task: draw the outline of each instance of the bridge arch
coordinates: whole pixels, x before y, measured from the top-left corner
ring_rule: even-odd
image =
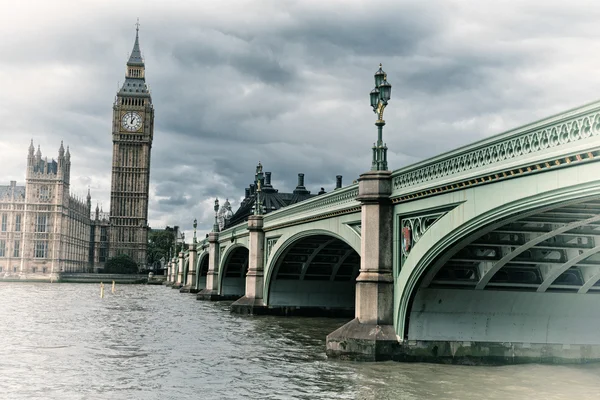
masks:
[[[248,269],[249,255],[249,250],[246,245],[239,243],[234,243],[225,249],[221,257],[219,268],[219,288],[218,292],[222,298],[238,298],[244,296],[245,292],[245,282]]]
[[[201,290],[206,288],[206,277],[208,272],[209,262],[209,255],[208,251],[204,251],[199,254],[196,266],[196,276],[195,289]]]
[[[314,229],[290,235],[286,238],[281,238],[279,245],[269,260],[265,273],[265,290],[264,295],[265,303],[271,308],[283,308],[288,312],[293,309],[301,309],[319,312],[323,310],[329,310],[349,313],[354,310],[355,282],[360,266],[360,249],[357,249],[342,236],[325,230]]]
[[[182,281],[182,285],[184,285],[188,284],[187,279],[188,274],[189,270],[189,255],[184,258],[184,260]]]
[[[575,179],[572,186],[536,193],[538,186],[513,183],[504,184],[502,200],[489,200],[490,190],[472,189],[467,198],[428,229],[410,251],[399,271],[395,285],[395,315],[397,335],[406,340],[450,340],[459,341],[555,343],[595,343],[591,332],[600,329],[600,322],[581,330],[581,324],[593,314],[598,316],[596,301],[582,294],[596,287],[600,278],[600,229],[596,242],[584,238],[595,236],[594,224],[600,226],[600,183],[591,179]],[[513,326],[513,332],[493,332],[508,325]],[[487,199],[490,204],[488,209],[474,207]],[[582,268],[575,264],[585,260],[589,262]],[[588,164],[578,176],[583,176]]]

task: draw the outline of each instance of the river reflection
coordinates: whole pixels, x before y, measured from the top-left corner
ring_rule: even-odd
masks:
[[[194,296],[159,286],[118,286],[115,294],[107,293],[101,300],[98,285],[11,283],[0,283],[0,399],[329,399],[596,399],[600,397],[600,365],[568,366],[529,365],[498,367],[451,366],[430,364],[364,363],[329,360],[324,355],[325,336],[347,321],[342,319],[262,317],[237,316],[229,313],[229,302],[197,302]]]

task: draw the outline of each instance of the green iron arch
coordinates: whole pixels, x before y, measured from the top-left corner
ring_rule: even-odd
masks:
[[[208,258],[209,254],[208,251],[204,251],[199,254],[198,259],[196,265],[196,277],[195,288],[200,289],[204,289],[199,287],[202,274],[201,268],[203,264],[204,261],[209,259]]]
[[[423,235],[437,235],[442,233],[441,238],[423,254],[413,268],[409,272],[404,268],[400,269],[397,279],[405,283],[400,294],[395,293],[395,317],[397,334],[404,339],[408,338],[409,319],[412,302],[417,291],[425,280],[431,280],[438,270],[466,243],[483,234],[514,220],[572,203],[577,203],[590,199],[597,199],[600,195],[600,183],[595,180],[578,185],[554,190],[541,194],[530,196],[510,202],[478,215],[452,230],[447,232],[441,232],[440,225],[435,224]],[[446,214],[445,218],[453,218],[452,212],[462,212],[463,204]],[[396,290],[399,286],[396,281]]]
[[[272,280],[273,273],[281,257],[285,255],[289,249],[303,239],[313,236],[327,236],[339,240],[347,245],[355,251],[360,256],[360,248],[358,248],[351,242],[337,233],[323,229],[310,229],[310,230],[299,232],[286,237],[284,236],[278,239],[282,242],[277,247],[272,255],[267,259],[268,263],[265,267],[265,277],[263,293],[263,297],[265,304],[269,304],[270,289]]]
[[[219,263],[218,284],[218,291],[220,295],[222,293],[223,283],[225,276],[226,267],[230,257],[240,248],[246,249],[249,254],[249,250],[246,245],[239,243],[233,243],[232,245],[228,246],[225,250],[224,254],[221,255]],[[245,268],[248,268],[247,264]]]

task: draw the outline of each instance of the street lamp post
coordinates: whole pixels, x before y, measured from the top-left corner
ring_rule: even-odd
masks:
[[[216,198],[214,204],[215,217],[215,221],[213,227],[213,232],[219,232],[218,217],[219,203],[218,198]]]
[[[375,87],[370,93],[370,102],[374,112],[376,113],[378,118],[375,124],[378,128],[378,141],[372,146],[373,153],[372,166],[371,170],[380,171],[384,171],[388,169],[387,164],[387,147],[385,143],[383,143],[382,136],[383,127],[385,124],[383,117],[384,110],[388,103],[391,97],[391,84],[387,80],[387,74],[382,70],[382,66],[380,63],[379,70],[374,74],[375,82]]]
[[[257,183],[256,196],[254,215],[262,215],[263,210],[262,209],[262,203],[260,197],[261,194],[262,180],[264,176],[263,172],[262,165],[259,160],[259,162],[256,168],[256,175],[255,173]]]
[[[195,217],[193,224],[194,231],[193,234],[193,244],[196,244],[197,242],[197,220]]]

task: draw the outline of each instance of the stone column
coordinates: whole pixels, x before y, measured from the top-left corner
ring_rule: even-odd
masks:
[[[176,259],[174,256],[171,262],[171,283],[174,284],[175,284],[176,280],[177,266]]]
[[[264,252],[265,234],[263,228],[263,215],[252,215],[248,217],[249,243],[249,267],[246,279],[245,295],[232,304],[231,311],[235,313],[246,314],[260,314],[267,310],[263,300],[264,276]]]
[[[184,254],[183,252],[179,252],[178,256],[178,260],[175,262],[178,262],[178,270],[176,279],[176,283],[173,286],[173,288],[180,288],[183,286],[184,282]]]
[[[219,296],[218,292],[219,264],[219,232],[210,232],[208,236],[209,248],[209,266],[206,279],[206,288],[198,292],[197,300],[218,300]]]
[[[165,283],[167,285],[169,285],[171,282],[171,263],[169,260],[167,263],[167,272],[166,276],[167,276]]]
[[[328,356],[374,361],[392,358],[401,349],[393,325],[393,278],[392,271],[393,249],[393,207],[389,198],[392,191],[391,171],[371,171],[359,176],[359,194],[357,198],[361,203],[361,266],[359,275],[356,280],[355,319],[327,336],[326,351]]]
[[[196,243],[189,244],[189,265],[188,272],[186,280],[186,285],[180,289],[180,292],[185,293],[196,293],[199,291],[195,289],[196,281],[196,253],[197,255],[196,247]]]

